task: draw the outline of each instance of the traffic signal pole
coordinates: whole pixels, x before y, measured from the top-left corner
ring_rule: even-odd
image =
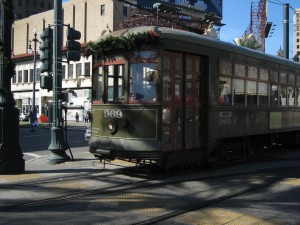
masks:
[[[12,1],[5,0],[1,0],[0,3],[0,51],[0,118],[0,174],[8,174],[21,173],[25,171],[25,163],[19,142],[19,110],[15,106],[16,102],[11,91],[11,80],[14,74],[14,64],[11,58],[11,30],[14,17],[13,10],[13,5]]]
[[[54,0],[54,12],[53,45],[53,118],[51,132],[51,142],[48,148],[52,153],[47,160],[49,164],[57,164],[65,162],[70,160],[70,157],[66,154],[67,146],[65,138],[63,126],[62,109],[61,105],[62,83],[62,31],[63,27],[62,18],[62,0]]]

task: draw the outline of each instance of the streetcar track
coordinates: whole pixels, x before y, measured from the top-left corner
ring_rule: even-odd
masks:
[[[291,174],[288,176],[280,177],[272,179],[271,181],[265,182],[262,184],[255,185],[239,192],[234,193],[230,195],[227,195],[213,199],[208,200],[201,204],[193,204],[185,209],[176,210],[172,212],[164,214],[160,216],[154,217],[150,219],[143,221],[142,221],[135,223],[130,224],[133,225],[146,225],[155,224],[159,222],[165,221],[165,220],[177,217],[186,213],[202,209],[207,208],[215,204],[217,204],[230,199],[241,196],[241,195],[253,192],[279,182],[285,179],[290,176],[296,176],[300,175],[300,173],[295,173],[297,174]]]
[[[130,181],[127,183],[123,183],[111,186],[108,182],[104,187],[93,187],[88,190],[84,190],[76,191],[70,194],[64,194],[49,198],[37,200],[16,204],[5,206],[0,207],[0,212],[5,212],[13,210],[18,208],[33,207],[50,203],[58,203],[66,201],[90,196],[99,195],[111,194],[124,192],[134,190],[139,190],[147,188],[152,188],[175,184],[179,182],[200,181],[204,181],[216,179],[223,178],[253,174],[259,174],[264,172],[262,171],[250,171],[248,172],[244,172],[227,174],[210,176],[194,178],[188,178],[180,177],[176,179],[176,177],[178,174],[174,176],[164,176],[158,177],[151,179],[144,179],[136,182]],[[187,212],[206,207],[213,204],[247,193],[272,184],[286,178],[281,176],[280,177],[274,178],[267,182],[250,188],[234,194],[220,198],[214,199],[199,205],[194,205],[184,210],[180,210],[167,214],[157,217],[157,219],[154,218],[148,221],[150,222],[145,221],[137,224],[152,224],[155,220],[161,221]],[[29,184],[19,184],[17,188],[21,189],[27,187],[27,188],[39,184],[51,183],[53,180],[57,181],[57,176],[56,178],[46,179],[35,181]],[[115,176],[120,175],[114,172],[108,173],[106,179],[111,179]],[[90,175],[86,177],[87,174],[81,174],[80,177],[91,178],[95,179],[95,175]],[[67,182],[71,180],[65,178],[62,180],[58,180],[61,182]],[[5,187],[5,188],[17,187],[11,185]],[[74,176],[70,176],[67,178],[74,178]],[[166,181],[161,179],[167,179]]]

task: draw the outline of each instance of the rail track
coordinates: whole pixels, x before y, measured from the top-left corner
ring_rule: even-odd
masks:
[[[83,222],[87,224],[164,224],[164,222],[197,210],[202,210],[225,201],[268,187],[285,179],[300,176],[300,169],[295,160],[280,161],[280,168],[265,165],[269,162],[243,164],[214,169],[196,170],[190,170],[170,172],[155,172],[147,176],[136,176],[133,169],[129,174],[127,169],[105,170],[95,173],[85,173],[74,175],[52,177],[0,185],[0,193],[15,193],[14,199],[4,199],[0,205],[1,219],[10,218],[16,211],[14,218],[16,222],[18,217],[31,218],[29,212],[35,214],[34,218],[37,219],[37,214],[41,215],[39,219],[41,223],[43,215],[64,211],[75,211],[69,224],[79,224]],[[76,212],[85,214],[80,220],[76,220]],[[33,196],[33,192],[38,193],[32,198],[26,198],[26,194]],[[53,222],[53,224],[60,224],[60,222]],[[245,166],[249,169],[244,170]]]

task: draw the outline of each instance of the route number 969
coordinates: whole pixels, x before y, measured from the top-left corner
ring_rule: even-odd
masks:
[[[121,110],[104,110],[104,117],[107,118],[122,118],[123,116],[123,114]]]

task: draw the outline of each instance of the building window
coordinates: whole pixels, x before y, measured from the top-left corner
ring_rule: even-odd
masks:
[[[12,79],[12,83],[14,83],[15,84],[17,80],[16,73],[16,71],[14,71],[14,74]]]
[[[29,5],[29,0],[26,0],[26,5]]]
[[[64,65],[62,65],[62,79],[66,79],[66,75],[65,77],[66,71],[66,66]]]
[[[85,74],[83,75],[91,75],[90,70],[90,62],[86,62],[85,65]]]
[[[28,77],[29,79],[28,74],[28,70],[24,70],[24,78],[23,82],[25,83],[29,82]]]
[[[43,1],[40,2],[40,7],[43,8],[45,7],[45,5]]]
[[[77,63],[76,66],[76,77],[79,78],[77,77],[82,75],[82,63]]]
[[[18,81],[16,82],[21,83],[22,83],[22,71],[18,71]]]
[[[36,6],[37,6],[37,0],[33,0],[33,5]]]
[[[47,6],[48,10],[50,10],[52,9],[52,4],[50,3],[48,3],[48,8]]]
[[[33,69],[30,69],[30,75],[29,82],[33,82]]]
[[[126,16],[127,18],[128,14],[127,7],[123,5],[123,16]]]
[[[72,79],[73,78],[74,68],[74,64],[69,64],[68,73],[68,79]]]
[[[100,15],[105,15],[105,5],[101,5],[100,8]]]
[[[40,77],[41,73],[40,72],[40,68],[37,68],[36,71],[36,81],[40,81]]]
[[[22,6],[22,0],[18,0],[18,6]]]

